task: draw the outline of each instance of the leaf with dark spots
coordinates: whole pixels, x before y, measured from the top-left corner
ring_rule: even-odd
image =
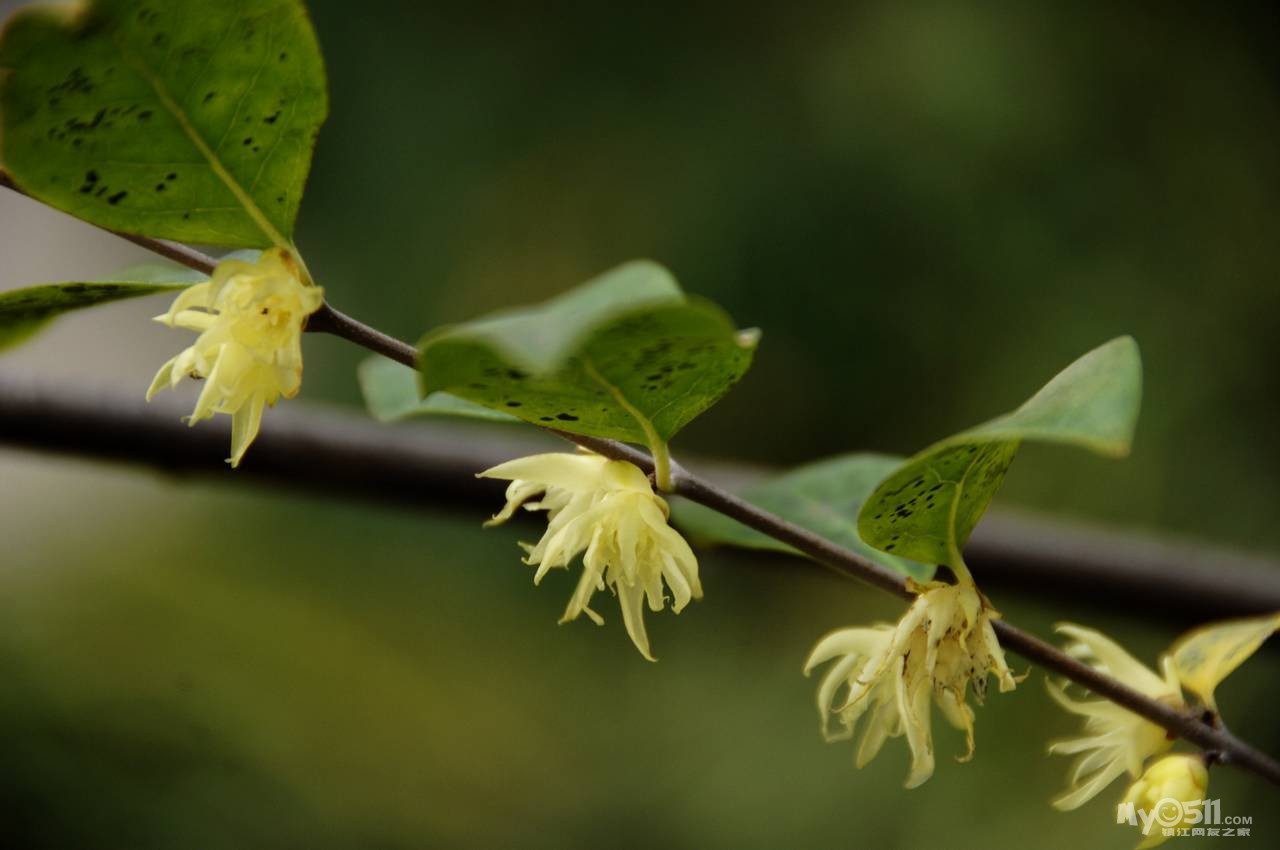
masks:
[[[301,0],[256,0],[252,3],[209,3],[202,0],[166,0],[160,13],[143,16],[130,0],[94,0],[74,9],[35,4],[17,11],[0,37],[0,160],[20,188],[47,204],[107,229],[195,243],[239,247],[289,246],[317,132],[327,113],[326,83],[318,47]],[[58,177],[93,170],[109,193]],[[155,185],[179,164],[183,180],[160,190]],[[244,118],[254,116],[252,140],[242,144]],[[287,43],[290,62],[273,61]],[[216,33],[236,34],[219,42]]]
[[[708,302],[686,297],[667,270],[651,262],[630,262],[541,305],[513,310],[431,332],[420,342],[423,393],[448,392],[490,409],[508,411],[529,422],[551,423],[568,432],[647,444],[668,439],[715,402],[747,371],[757,342],[755,333],[739,333],[723,310]],[[675,366],[693,360],[697,351],[698,368],[680,371]],[[654,372],[671,377],[657,385],[647,380]]]
[[[1132,337],[1120,337],[1088,353],[1062,371],[1017,410],[937,443],[906,461],[884,479],[862,507],[857,526],[862,539],[883,550],[893,543],[895,553],[923,562],[956,565],[967,540],[999,488],[1022,440],[1076,445],[1106,456],[1118,457],[1128,454],[1140,406],[1142,378],[1139,351]],[[922,503],[918,497],[904,494],[928,494]]]
[[[102,304],[176,290],[206,279],[204,275],[183,268],[161,264],[148,264],[122,272],[116,280],[97,282],[77,282],[41,285],[0,293],[0,351],[13,347],[31,338],[62,314]]]

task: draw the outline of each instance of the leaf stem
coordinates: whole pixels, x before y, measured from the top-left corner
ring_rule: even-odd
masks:
[[[659,491],[666,493],[674,492],[672,479],[670,454],[667,442],[660,437],[651,420],[628,400],[620,388],[602,376],[588,358],[584,363],[584,367],[589,377],[606,389],[614,399],[637,423],[645,435],[653,463],[653,473],[656,485]]]
[[[673,483],[669,444],[663,441],[659,441],[650,447],[654,462],[654,478],[658,490],[665,493],[672,493],[676,491]]]

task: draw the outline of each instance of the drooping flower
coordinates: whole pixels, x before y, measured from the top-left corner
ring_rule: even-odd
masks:
[[[819,664],[838,659],[823,677],[816,697],[823,737],[829,741],[851,737],[860,718],[868,716],[854,760],[859,768],[874,758],[887,738],[905,735],[912,754],[912,763],[905,787],[913,788],[930,778],[934,768],[930,713],[935,702],[946,719],[967,735],[968,752],[959,759],[966,762],[974,752],[974,714],[966,698],[970,686],[979,705],[985,696],[988,675],[995,676],[1002,693],[1016,686],[991,623],[998,616],[967,576],[955,585],[934,582],[916,588],[919,594],[897,625],[882,624],[834,631],[818,642],[803,667],[806,676]],[[840,727],[832,732],[831,719],[834,715]]]
[[[1144,840],[1137,845],[1137,850],[1145,850],[1163,843],[1170,836],[1164,831],[1188,827],[1200,822],[1197,809],[1206,798],[1209,777],[1204,759],[1198,755],[1177,754],[1164,757],[1152,764],[1135,783],[1131,785],[1118,809],[1117,822],[1133,822],[1142,829]]]
[[[1215,687],[1259,648],[1280,625],[1280,613],[1209,624],[1186,633],[1160,659],[1160,675],[1140,663],[1115,642],[1096,631],[1071,624],[1060,624],[1056,630],[1073,639],[1066,651],[1152,699],[1186,710],[1183,688],[1198,697],[1206,708],[1217,712],[1214,696]],[[1067,695],[1064,682],[1048,682],[1052,697],[1069,711],[1086,717],[1084,736],[1051,744],[1050,753],[1068,754],[1083,753],[1070,774],[1071,789],[1053,802],[1057,808],[1069,811],[1083,804],[1124,773],[1138,778],[1147,759],[1170,749],[1172,741],[1163,728],[1107,700],[1077,700]]]
[[[302,374],[301,333],[307,317],[323,305],[323,290],[302,281],[295,260],[282,249],[265,250],[254,264],[233,258],[219,263],[209,281],[192,286],[180,293],[167,313],[155,319],[162,323],[199,332],[197,340],[161,367],[147,392],[148,401],[162,389],[175,387],[186,375],[207,381],[187,422],[192,425],[217,413],[232,414],[232,448],[228,463],[237,467],[258,432],[264,407],[273,405],[281,398],[293,398],[300,388]]]
[[[653,490],[643,472],[632,464],[592,454],[548,453],[510,461],[481,473],[480,477],[509,480],[505,507],[488,524],[504,523],[520,507],[548,512],[548,528],[537,545],[521,544],[528,553],[524,563],[536,566],[535,585],[554,567],[566,567],[581,553],[584,569],[560,623],[572,620],[584,613],[599,626],[604,619],[588,606],[593,594],[607,586],[618,596],[627,633],[644,658],[653,661],[642,613],[645,600],[653,612],[662,610],[667,599],[663,581],[672,594],[672,609],[678,614],[690,600],[702,598],[696,557],[684,539],[668,525],[669,507]]]
[[[1138,777],[1147,758],[1171,748],[1172,741],[1161,727],[1108,700],[1100,699],[1079,700],[1067,695],[1065,683],[1049,680],[1048,685],[1050,696],[1064,708],[1085,718],[1084,736],[1051,744],[1048,752],[1058,754],[1082,754],[1073,767],[1069,780],[1073,787],[1052,802],[1055,807],[1064,811],[1080,807],[1125,772]],[[1113,641],[1096,631],[1071,624],[1059,624],[1056,630],[1075,640],[1065,648],[1068,653],[1153,699],[1175,706],[1183,705],[1181,690],[1171,660],[1162,660],[1163,677],[1146,667]]]

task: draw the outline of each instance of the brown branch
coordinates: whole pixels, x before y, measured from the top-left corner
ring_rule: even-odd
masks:
[[[140,397],[89,386],[46,387],[34,379],[0,375],[0,442],[19,448],[142,464],[172,475],[198,475],[239,482],[247,478],[328,495],[346,495],[402,506],[470,510],[492,505],[502,488],[473,478],[474,473],[514,457],[557,448],[559,435],[437,417],[428,422],[386,426],[345,410],[309,408],[304,401],[280,407],[267,418],[251,452],[234,475],[225,465],[229,428],[218,418],[189,429],[178,420],[190,412],[176,397],[162,395],[147,406]],[[1003,585],[1038,594],[1061,592],[1121,606],[1124,601],[1140,602],[1145,617],[1171,616],[1181,625],[1206,619],[1280,610],[1280,563],[1189,543],[1173,545],[1141,535],[995,513],[988,515],[966,549],[966,559],[985,587]],[[767,476],[770,469],[697,457],[684,465],[730,492]],[[629,459],[644,464],[645,453],[629,448]],[[760,553],[757,557],[783,560],[781,553]]]

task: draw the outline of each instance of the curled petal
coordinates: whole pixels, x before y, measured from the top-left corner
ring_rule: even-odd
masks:
[[[898,705],[912,757],[911,768],[904,786],[909,789],[918,786],[931,777],[934,769],[934,761],[931,737],[930,714],[930,690],[926,681],[909,682],[904,670],[900,670],[897,677],[897,695]]]
[[[885,701],[877,704],[872,710],[855,754],[855,765],[860,769],[870,762],[878,753],[887,739],[901,735],[901,721],[894,702]]]
[[[644,595],[638,588],[630,587],[624,584],[618,584],[617,591],[623,616],[625,627],[633,643],[645,659],[651,661],[656,661],[650,651],[649,642],[643,618],[643,607]]]
[[[1077,644],[1069,648],[1072,654],[1087,660],[1092,658],[1096,668],[1144,692],[1154,692],[1163,690],[1164,683],[1159,676],[1133,657],[1118,644],[1099,632],[1070,623],[1060,623],[1055,627],[1055,631],[1075,639]]]
[[[971,683],[979,702],[989,675],[995,675],[1005,689],[1014,685],[990,621],[996,615],[969,580],[953,585],[939,582],[911,585],[917,596],[897,624],[837,630],[823,637],[812,650],[803,668],[806,675],[818,665],[836,660],[822,680],[816,695],[825,739],[843,737],[829,733],[828,714],[833,707],[848,732],[863,717],[865,726],[855,759],[859,768],[875,756],[889,737],[906,736],[913,763],[905,783],[909,789],[922,783],[933,774],[934,764],[930,713],[934,701],[948,722],[966,733],[967,751],[958,758],[966,762],[974,753],[974,713],[966,698]]]

